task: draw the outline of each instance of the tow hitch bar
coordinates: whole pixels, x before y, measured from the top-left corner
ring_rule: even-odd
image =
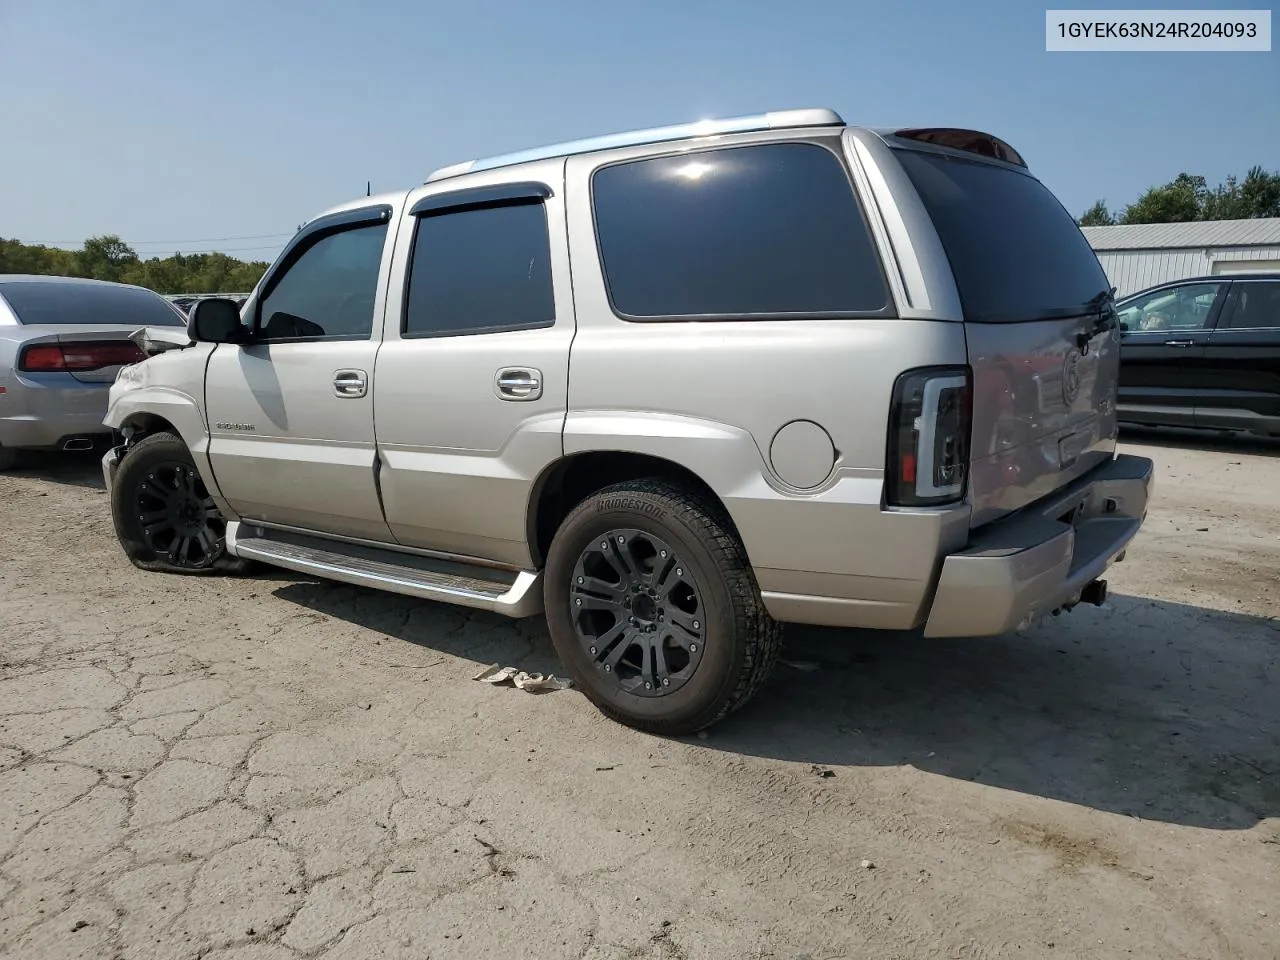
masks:
[[[1098,579],[1090,582],[1081,592],[1081,602],[1090,604],[1100,607],[1105,603],[1108,593],[1108,586],[1106,580]]]
[[[1080,603],[1086,603],[1100,607],[1105,603],[1108,591],[1106,580],[1097,579],[1092,581],[1083,588],[1079,594],[1063,605],[1050,612],[1054,616],[1069,611]]]

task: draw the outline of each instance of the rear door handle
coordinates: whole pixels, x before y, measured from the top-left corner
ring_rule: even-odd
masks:
[[[519,401],[531,401],[541,397],[543,390],[542,371],[532,368],[508,367],[498,370],[495,379],[495,390],[500,399]]]
[[[1194,345],[1195,341],[1191,340],[1166,340],[1163,345],[1177,347],[1189,347]]]
[[[342,398],[358,398],[366,396],[368,387],[368,376],[365,371],[356,369],[335,370],[333,384],[335,395]]]

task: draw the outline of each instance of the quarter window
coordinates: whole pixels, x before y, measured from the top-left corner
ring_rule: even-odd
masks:
[[[261,340],[275,341],[323,339],[367,339],[372,331],[375,295],[387,229],[385,222],[327,234],[307,248],[284,273],[261,302],[259,336]]]
[[[544,205],[539,201],[440,211],[419,218],[414,242],[406,302],[404,334],[408,338],[486,333],[551,326],[555,319],[549,237]]]
[[[867,224],[840,160],[832,151],[812,143],[783,143],[705,151],[617,164],[599,169],[593,176],[593,206],[601,258],[614,311],[627,318],[861,315],[885,315],[891,306],[886,281]]]

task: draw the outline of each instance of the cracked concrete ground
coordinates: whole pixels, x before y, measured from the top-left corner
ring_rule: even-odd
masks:
[[[470,681],[479,663],[558,669],[543,627],[266,571],[247,579],[173,579],[132,569],[117,548],[93,460],[47,459],[0,479],[0,956],[17,960],[258,960],[475,957],[598,958],[1066,957],[1275,958],[1280,952],[1280,626],[1275,619],[1280,558],[1280,446],[1138,436],[1160,467],[1158,498],[1143,536],[1114,574],[1109,608],[1080,610],[1020,637],[948,642],[836,631],[793,629],[785,665],[756,702],[702,739],[658,740],[604,721],[576,691],[536,696]]]

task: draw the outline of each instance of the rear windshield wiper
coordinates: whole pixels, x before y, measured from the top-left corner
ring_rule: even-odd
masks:
[[[1100,310],[1106,306],[1113,300],[1115,287],[1112,287],[1101,291],[1085,303],[1081,309],[1081,313],[1091,313]]]
[[[1114,308],[1114,287],[1101,291],[1083,305],[1082,313],[1091,318],[1091,323],[1076,335],[1077,345],[1082,352],[1086,350],[1090,341],[1099,334],[1109,331],[1116,322],[1116,314]]]

